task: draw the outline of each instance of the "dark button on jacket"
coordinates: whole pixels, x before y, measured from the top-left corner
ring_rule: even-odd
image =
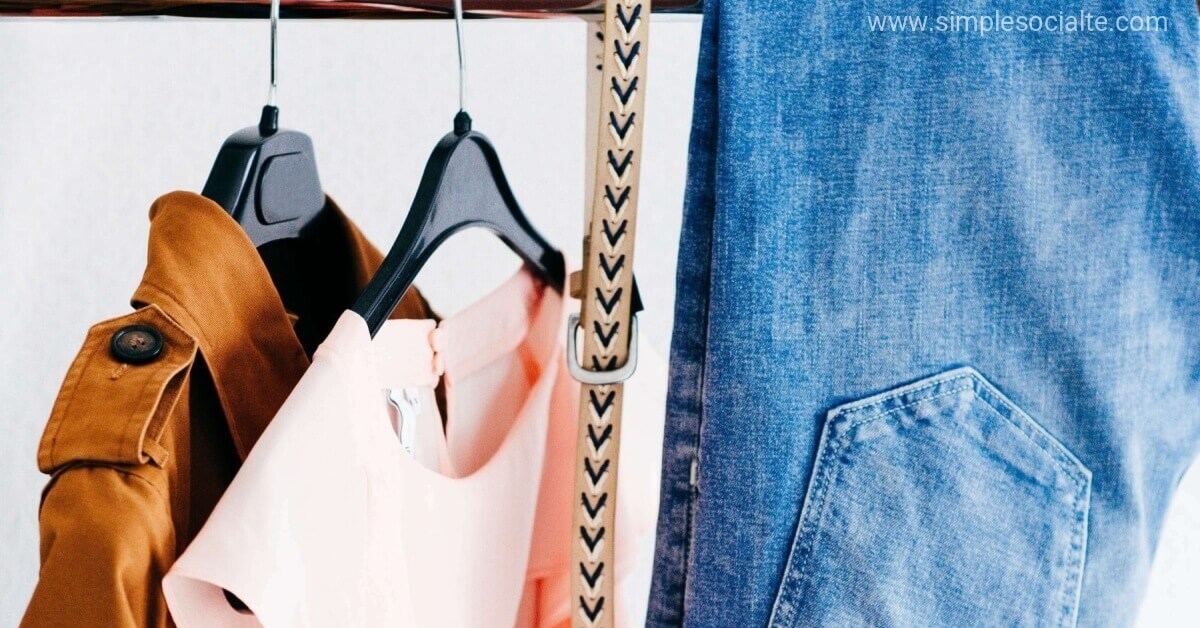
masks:
[[[151,361],[160,355],[162,347],[162,336],[155,328],[147,325],[130,325],[119,330],[112,336],[111,349],[114,356],[121,361],[134,364],[139,364]]]

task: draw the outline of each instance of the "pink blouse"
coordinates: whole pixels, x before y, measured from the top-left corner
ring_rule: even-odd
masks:
[[[561,296],[522,270],[494,293],[442,323],[393,319],[372,340],[361,317],[345,312],[316,354],[312,365],[258,443],[204,527],[163,580],[172,617],[179,626],[391,626],[414,627],[553,626],[569,624],[570,551],[575,426],[579,388],[566,372],[562,349],[566,304]],[[661,360],[651,357],[627,387],[616,538],[616,623],[630,627],[644,624],[653,549],[664,391]],[[441,377],[445,383],[445,422],[433,390]],[[221,590],[235,594],[254,614],[237,611]]]

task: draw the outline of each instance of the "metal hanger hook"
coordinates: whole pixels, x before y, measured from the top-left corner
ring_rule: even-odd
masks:
[[[464,47],[463,29],[463,17],[462,0],[454,0],[453,5],[454,9],[455,29],[457,45],[458,62],[459,94],[459,112],[465,112],[466,106],[466,67]]]
[[[280,10],[280,0],[271,0],[269,17],[270,21],[270,81],[267,106],[276,107],[278,85],[277,78],[278,34],[278,26]]]

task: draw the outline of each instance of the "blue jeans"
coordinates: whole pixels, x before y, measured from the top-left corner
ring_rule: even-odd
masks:
[[[1200,93],[1196,3],[1018,2],[707,0],[679,265],[658,543],[649,624],[711,626],[1113,626],[1133,623],[1172,492],[1200,445]],[[951,15],[989,15],[997,30],[981,32],[951,16],[944,31],[871,30],[882,14],[927,16],[929,30]],[[1109,30],[1050,32],[1048,19],[1104,15]],[[1166,18],[1165,29],[1132,31],[1130,16]]]

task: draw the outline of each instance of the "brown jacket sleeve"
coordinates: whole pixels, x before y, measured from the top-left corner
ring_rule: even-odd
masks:
[[[42,565],[39,580],[21,626],[101,626],[122,627],[167,626],[167,610],[162,594],[149,583],[159,581],[174,560],[175,543],[168,502],[164,497],[162,477],[155,478],[154,468],[128,469],[112,466],[79,465],[59,471],[47,489],[40,513]]]
[[[44,491],[40,510],[41,566],[38,582],[21,625],[28,627],[93,626],[116,627],[168,626],[167,611],[159,582],[176,557],[176,543],[165,469],[167,451],[158,440],[178,399],[196,355],[196,343],[155,306],[149,306],[131,314],[95,325],[89,332],[83,347],[68,371],[38,451],[39,468],[52,476]],[[151,363],[131,364],[116,359],[108,346],[114,333],[131,325],[150,325],[162,333],[162,352]]]

